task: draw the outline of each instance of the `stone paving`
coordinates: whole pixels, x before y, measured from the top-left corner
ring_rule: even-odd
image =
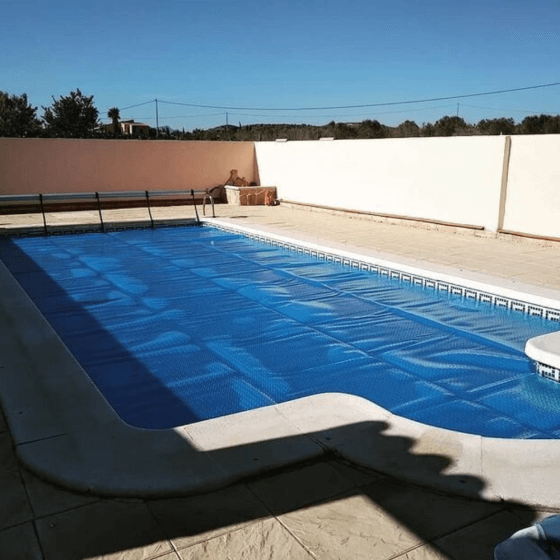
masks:
[[[458,559],[491,559],[494,546],[511,533],[549,514],[527,505],[478,501],[448,496],[355,467],[333,457],[254,478],[213,493],[197,496],[155,500],[111,499],[73,493],[40,480],[17,462],[6,422],[0,412],[0,558],[29,560],[112,559],[263,559]],[[217,205],[216,214],[242,224],[272,228],[287,234],[301,234],[321,240],[378,249],[386,252],[520,280],[524,283],[559,288],[560,246],[544,242],[497,239],[482,233],[443,231],[305,211],[284,207],[232,207]],[[49,223],[96,222],[96,212],[49,215]],[[192,207],[153,209],[155,219],[192,217]],[[106,220],[142,220],[143,210],[106,211]],[[0,216],[0,227],[31,225],[37,216]]]

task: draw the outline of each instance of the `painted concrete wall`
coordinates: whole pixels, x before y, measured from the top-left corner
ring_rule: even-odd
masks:
[[[276,142],[190,142],[46,139],[16,139],[0,138],[0,193],[77,192],[116,190],[211,188],[226,181],[231,169],[237,169],[240,176],[267,186],[276,186],[281,199],[346,209],[483,227],[494,232],[498,228],[505,137],[407,138],[403,139]],[[560,135],[511,136],[512,141],[502,229],[538,236],[560,237]]]
[[[501,180],[505,137],[488,137],[418,138],[398,139],[278,142],[256,142],[258,168],[261,184],[277,186],[279,199],[348,209],[484,227],[496,231],[498,224]]]
[[[523,136],[512,136],[512,141],[506,200],[506,209],[503,228],[507,230],[541,236],[560,238],[560,135],[527,135]]]
[[[249,181],[253,181],[255,172],[254,148],[253,143],[108,140],[30,139],[0,138],[0,194],[67,192],[88,192],[114,190],[200,189],[210,188],[223,183],[228,179],[232,169],[237,169],[240,176],[245,176]]]

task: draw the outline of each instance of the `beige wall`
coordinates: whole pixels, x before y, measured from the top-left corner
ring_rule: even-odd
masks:
[[[225,182],[234,168],[249,181],[253,181],[255,172],[254,147],[252,143],[119,140],[22,139],[0,138],[0,193],[7,194],[23,193],[86,192],[113,190],[195,189],[210,188]]]
[[[426,138],[281,142],[256,142],[257,160],[261,184],[277,186],[279,199],[376,213],[387,214],[484,227],[490,230],[497,230],[505,137],[455,137],[451,138]]]
[[[468,137],[284,142],[189,142],[125,140],[14,139],[0,138],[0,193],[86,192],[112,190],[197,189],[210,188],[225,182],[234,168],[248,180],[267,186],[276,186],[280,199],[347,209],[483,227],[494,232],[499,227],[500,197],[505,194],[503,229],[533,235],[560,238],[560,135],[512,136],[507,189],[501,190],[505,137]]]
[[[535,235],[560,238],[560,135],[527,135],[523,136],[512,136],[512,141],[504,222],[503,229]]]

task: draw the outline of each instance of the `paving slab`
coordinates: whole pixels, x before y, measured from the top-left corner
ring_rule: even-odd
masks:
[[[177,550],[191,546],[234,531],[250,523],[270,518],[270,513],[256,496],[245,485],[239,484],[206,495],[149,501],[148,506],[159,525]]]
[[[0,555],[3,560],[44,560],[36,535],[33,523],[28,522],[0,532]]]
[[[4,415],[2,410],[0,407],[0,434],[1,434],[8,431],[8,429]],[[0,373],[3,368],[0,365]]]
[[[295,560],[312,560],[313,558],[297,539],[280,523],[275,519],[270,519],[246,526],[238,530],[178,551],[181,560],[213,560],[219,558],[242,559],[253,559],[282,560],[286,559]]]
[[[397,519],[425,541],[432,542],[436,539],[485,519],[491,515],[501,511],[503,506],[499,504],[461,498],[431,491],[421,487],[400,484],[394,479],[387,479],[374,482],[362,487],[361,494],[367,497],[390,516]]]
[[[13,447],[12,441],[9,432],[5,431],[0,433],[0,475],[11,473],[17,471],[19,467],[18,462]]]
[[[253,482],[248,482],[248,486],[251,490],[266,506],[275,516],[282,513],[297,510],[312,504],[330,499],[355,487],[354,483],[341,472],[326,462],[321,462],[316,464],[269,476],[262,477]]]
[[[0,511],[0,531],[7,528],[24,523],[33,519],[33,514],[19,471],[13,471],[8,473],[0,473],[0,496],[1,500]]]
[[[35,521],[39,538],[46,560],[75,560],[80,558],[111,560],[147,560],[174,550],[144,503],[126,503],[105,501],[77,508],[71,511],[41,518]]]
[[[436,550],[435,546],[430,544],[424,544],[426,545],[421,545],[407,552],[394,557],[394,560],[450,560],[451,557]],[[491,560],[491,555],[487,560]]]
[[[350,494],[326,502],[312,505],[280,516],[278,520],[315,556],[323,560],[337,560],[343,558],[358,560],[386,560],[405,552],[422,544],[422,539],[397,519],[393,518],[366,496],[358,494]]]
[[[524,527],[531,525],[534,521],[532,512],[525,513],[502,511],[434,541],[433,546],[448,558],[455,560],[492,559],[495,546],[516,531]]]
[[[357,487],[365,485],[377,480],[386,478],[381,475],[369,469],[363,468],[351,462],[343,462],[339,457],[337,460],[327,461],[325,462],[341,473],[345,478],[349,480]]]
[[[71,510],[87,504],[99,501],[98,497],[80,493],[71,492],[65,489],[46,482],[24,469],[21,472],[32,510],[35,517],[42,517]]]

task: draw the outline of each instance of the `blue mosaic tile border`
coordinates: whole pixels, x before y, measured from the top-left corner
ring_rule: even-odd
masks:
[[[239,230],[234,227],[229,227],[222,224],[203,223],[203,226],[239,234],[254,240],[268,245],[281,247],[295,253],[306,255],[311,257],[356,269],[367,271],[407,283],[433,290],[483,302],[500,308],[504,308],[553,321],[560,322],[560,310],[552,309],[470,288],[405,272],[383,266],[343,257],[334,253],[324,252],[303,247],[293,243],[284,242],[272,239],[264,235],[251,233]]]
[[[537,372],[540,376],[554,381],[560,383],[560,369],[554,367],[537,361],[535,361],[536,368]]]

